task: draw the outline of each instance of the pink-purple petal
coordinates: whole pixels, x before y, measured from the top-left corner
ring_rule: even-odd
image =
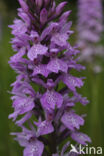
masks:
[[[36,44],[32,46],[28,52],[27,57],[28,55],[28,58],[32,61],[38,57],[38,55],[43,55],[47,53],[48,48],[47,47],[40,44]]]
[[[62,106],[63,101],[63,97],[61,96],[62,95],[54,91],[49,91],[49,90],[44,94],[43,95],[40,100],[43,107],[44,108],[47,110],[55,109],[55,105],[58,109],[59,108]]]
[[[24,150],[24,156],[42,156],[42,155],[44,148],[44,144],[41,142],[37,140],[35,141],[31,142],[33,143],[28,144]]]
[[[91,143],[91,139],[85,134],[80,132],[74,131],[76,132],[72,132],[71,136],[73,140],[74,140],[80,144],[84,145],[88,144],[85,142],[87,142]]]
[[[73,130],[76,128],[77,129],[81,128],[79,127],[83,125],[84,125],[84,119],[80,116],[76,114],[73,112],[65,112],[61,119],[61,121],[68,129]]]
[[[60,71],[67,73],[68,67],[66,63],[67,62],[62,61],[61,59],[55,58],[53,59],[48,63],[47,68],[48,70],[52,72],[57,73]]]

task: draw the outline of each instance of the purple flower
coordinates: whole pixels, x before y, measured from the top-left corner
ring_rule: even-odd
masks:
[[[13,102],[12,106],[14,110],[14,112],[8,116],[12,118],[16,125],[22,129],[22,132],[12,133],[12,135],[16,135],[15,141],[16,139],[20,145],[24,147],[23,156],[43,156],[41,155],[59,156],[61,153],[61,156],[69,154],[68,148],[70,144],[68,141],[60,150],[59,145],[61,144],[70,136],[77,142],[82,143],[86,141],[90,142],[89,138],[88,140],[79,141],[78,136],[74,137],[75,135],[76,129],[80,129],[80,126],[84,125],[84,120],[82,116],[77,115],[74,110],[74,106],[79,102],[85,105],[89,102],[87,99],[81,95],[77,93],[77,88],[81,88],[83,85],[83,78],[76,77],[71,74],[71,70],[74,69],[78,71],[85,69],[84,67],[77,63],[77,54],[79,54],[79,49],[78,51],[76,46],[72,47],[68,41],[69,37],[73,32],[70,28],[73,22],[68,22],[68,17],[71,11],[64,12],[64,8],[67,3],[62,1],[57,7],[54,0],[34,0],[28,1],[23,0],[19,0],[21,8],[18,9],[18,13],[19,19],[14,20],[14,24],[10,26],[12,29],[12,33],[14,37],[11,42],[13,48],[16,53],[11,57],[9,62],[11,67],[15,70],[18,75],[15,82],[11,84],[13,88],[11,92],[12,96],[11,99]]]
[[[41,65],[43,64],[35,66],[34,67],[33,71],[32,76],[34,76],[38,74],[40,74],[46,77],[47,77],[50,72],[47,68],[47,65]]]
[[[19,133],[12,133],[10,134],[18,136],[14,139],[20,142],[19,143],[19,144],[24,147],[25,147],[24,152],[24,156],[41,156],[43,152],[44,146],[44,144],[38,140],[37,140],[35,135],[34,132],[27,129],[23,127],[23,132]]]
[[[54,127],[52,125],[51,121],[46,120],[44,121],[39,121],[38,123],[36,122],[33,123],[37,126],[37,129],[38,127],[36,135],[39,137],[41,135],[45,135],[53,132],[54,131]]]
[[[68,38],[68,35],[63,33],[64,34],[58,33],[56,33],[56,35],[55,33],[51,39],[51,42],[55,43],[56,45],[61,46],[61,47],[66,46]]]
[[[51,90],[46,90],[48,91],[44,94],[43,95],[40,100],[43,107],[44,108],[49,111],[51,111],[51,109],[54,110],[56,105],[57,108],[60,108],[62,106],[63,100],[62,95],[52,90],[50,91]]]
[[[28,55],[27,55],[30,60],[32,61],[38,57],[38,55],[43,55],[47,53],[48,48],[40,44],[35,44],[37,45],[33,45],[28,52]]]
[[[9,118],[11,118],[16,119],[17,115],[23,114],[32,110],[35,106],[34,102],[32,101],[35,100],[29,97],[24,97],[20,96],[22,97],[18,96],[14,96],[13,98],[12,96],[13,102],[14,113],[10,115],[9,114]]]
[[[86,145],[86,142],[91,142],[91,140],[86,134],[79,132],[72,132],[71,136],[73,140],[77,141],[79,144]]]
[[[84,125],[84,119],[78,115],[71,111],[72,112],[65,112],[61,119],[62,123],[69,129],[73,131],[76,129],[74,128],[79,129],[80,127],[80,125]]]
[[[15,19],[14,21],[14,25],[8,26],[11,28],[12,28],[13,31],[12,32],[13,35],[19,35],[23,34],[27,32],[27,28],[26,24],[22,21],[18,19]]]
[[[49,63],[47,66],[47,69],[52,72],[57,73],[60,71],[67,73],[68,68],[67,63],[59,59],[55,58],[53,58]]]
[[[41,156],[43,152],[44,147],[43,143],[37,140],[30,143],[30,144],[26,146],[26,148],[24,150],[24,156]]]
[[[79,41],[80,39],[83,43],[86,42],[90,41],[91,42],[98,42],[100,38],[101,33],[103,29],[102,24],[102,8],[101,1],[97,0],[93,1],[94,0],[86,0],[84,3],[83,0],[79,0],[79,6],[78,4],[79,9],[78,16],[79,17],[78,20],[78,30],[80,34],[79,37]],[[82,15],[83,13],[83,17]],[[92,9],[89,9],[90,8]]]
[[[68,87],[70,89],[73,91],[77,90],[76,89],[77,86],[79,88],[83,86],[83,82],[81,78],[79,78],[72,76],[68,74],[64,74],[62,77],[62,80]]]
[[[19,53],[17,53],[10,58],[10,63],[16,63],[17,61],[17,63],[22,61],[22,58],[25,54],[25,48],[21,48],[18,52]]]
[[[19,120],[16,121],[16,124],[21,127],[25,122],[31,118],[32,114],[32,112],[30,111],[26,113],[24,117]]]
[[[78,7],[78,21],[77,28],[78,34],[77,43],[81,49],[81,53],[80,58],[81,61],[84,61],[91,64],[92,68],[94,72],[100,72],[101,70],[101,68],[100,66],[97,58],[100,57],[101,59],[102,55],[104,58],[104,49],[102,45],[100,43],[101,37],[103,30],[103,10],[101,2],[101,0],[88,0],[82,1],[84,0],[79,0]],[[98,66],[99,69],[100,67],[100,70],[96,70],[96,66]],[[103,48],[98,48],[101,47]]]

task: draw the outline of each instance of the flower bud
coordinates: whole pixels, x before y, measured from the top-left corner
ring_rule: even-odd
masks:
[[[46,9],[44,7],[40,13],[40,21],[43,26],[47,21],[48,14]]]
[[[59,4],[56,8],[56,16],[59,16],[62,12],[64,8],[67,3],[68,2],[63,2]]]
[[[28,7],[25,1],[23,0],[18,0],[21,6],[24,11],[24,12],[28,12]]]
[[[67,20],[67,19],[69,16],[71,12],[71,9],[70,11],[66,11],[65,14],[64,12],[60,18],[60,22],[62,20]]]
[[[50,2],[50,0],[44,0],[45,6],[48,6]]]
[[[39,10],[42,6],[43,2],[43,1],[44,0],[35,0],[36,5]]]

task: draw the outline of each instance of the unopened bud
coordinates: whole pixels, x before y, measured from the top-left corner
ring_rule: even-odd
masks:
[[[43,2],[43,1],[44,0],[35,0],[36,5],[39,10],[42,6]]]
[[[56,8],[56,16],[59,16],[62,12],[64,8],[67,3],[68,2],[63,2],[59,4]]]
[[[50,2],[50,0],[44,0],[45,6],[48,6]]]
[[[48,14],[46,9],[44,7],[40,13],[40,21],[43,26],[47,21]]]
[[[24,0],[18,0],[22,8],[25,12],[28,12],[28,6]]]
[[[71,12],[72,11],[66,11],[65,14],[64,12],[60,18],[60,22],[62,20],[65,20],[65,22],[68,18]]]

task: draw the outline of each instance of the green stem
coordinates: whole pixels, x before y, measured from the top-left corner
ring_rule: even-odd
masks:
[[[91,72],[92,76],[91,82],[92,80],[92,96],[91,107],[90,122],[91,126],[90,124],[90,131],[92,139],[92,142],[94,146],[101,146],[101,142],[102,138],[101,133],[101,125],[99,111],[99,103],[98,99],[99,95],[99,74],[95,74],[92,70]]]
[[[52,154],[57,152],[56,145],[56,136],[55,132],[51,134],[50,139],[50,148],[51,154]]]

